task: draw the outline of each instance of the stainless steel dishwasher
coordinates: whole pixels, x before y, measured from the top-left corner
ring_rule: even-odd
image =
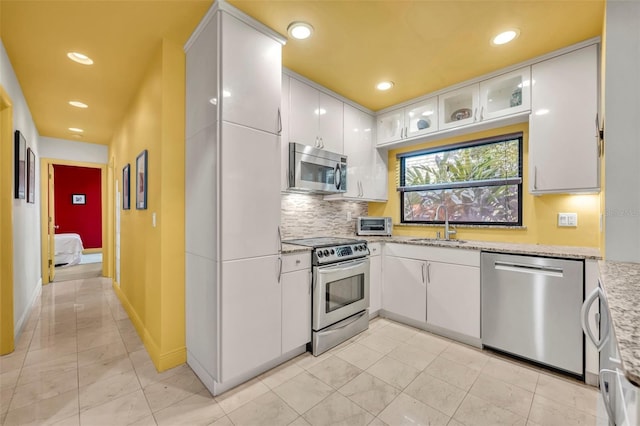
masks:
[[[481,326],[481,337],[483,345],[562,370],[582,377],[584,373],[583,351],[584,339],[580,319],[581,307],[584,297],[583,285],[584,261],[489,253],[482,252],[481,257],[481,295],[482,303]]]

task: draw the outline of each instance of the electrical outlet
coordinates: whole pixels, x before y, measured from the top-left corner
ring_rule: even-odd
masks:
[[[577,227],[578,224],[578,220],[577,213],[558,213],[558,226],[561,227]]]

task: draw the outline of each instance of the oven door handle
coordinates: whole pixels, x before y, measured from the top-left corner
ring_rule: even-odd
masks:
[[[334,266],[328,266],[318,267],[318,272],[322,273],[342,271],[349,271],[360,267],[364,265],[369,260],[367,259],[359,261],[354,261],[354,263],[350,263],[347,265],[342,264]]]

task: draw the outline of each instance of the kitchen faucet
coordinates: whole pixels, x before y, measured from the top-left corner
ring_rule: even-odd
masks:
[[[450,229],[449,227],[448,212],[446,205],[442,204],[437,207],[435,215],[435,219],[437,220],[439,213],[440,209],[444,207],[445,217],[445,223],[444,238],[447,242],[448,241],[450,240],[450,236],[455,234],[458,232],[454,229]],[[439,236],[439,231],[438,234]]]

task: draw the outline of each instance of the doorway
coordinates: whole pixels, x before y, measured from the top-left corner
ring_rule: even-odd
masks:
[[[42,188],[49,188],[42,193],[42,235],[43,283],[56,282],[102,276],[107,276],[105,263],[101,260],[107,255],[106,232],[106,165],[93,163],[84,163],[53,159],[42,159]]]

